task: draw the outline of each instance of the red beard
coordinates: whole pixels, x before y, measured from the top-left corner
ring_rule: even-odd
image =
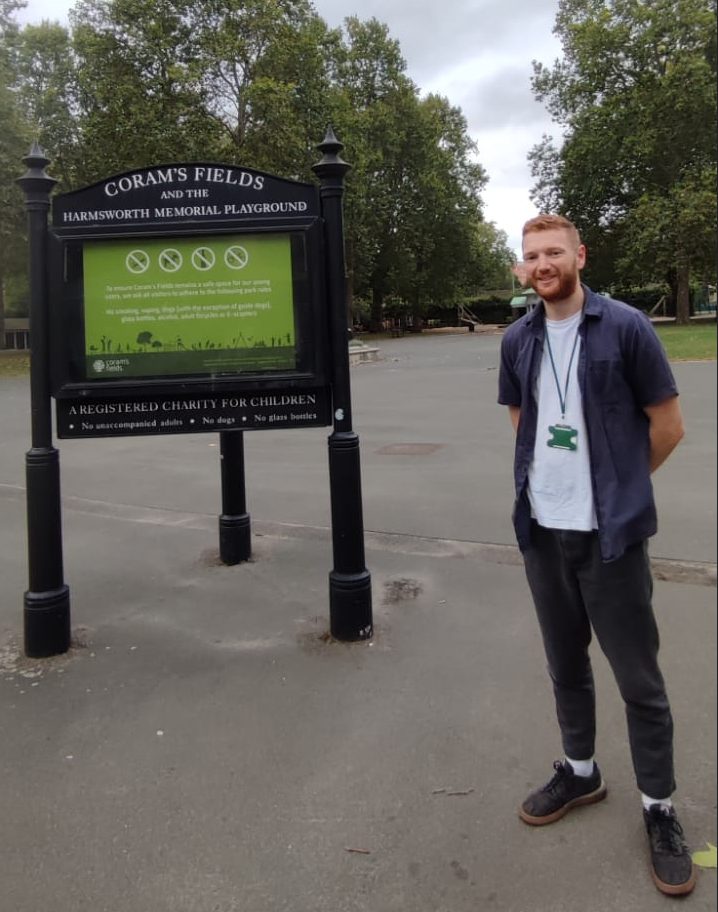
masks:
[[[578,276],[573,273],[564,272],[556,276],[551,277],[549,285],[541,285],[536,276],[531,276],[531,286],[539,297],[550,303],[567,299],[575,292],[578,286],[579,282]]]

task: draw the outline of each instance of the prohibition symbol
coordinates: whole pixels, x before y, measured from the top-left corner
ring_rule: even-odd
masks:
[[[213,249],[206,247],[201,247],[194,250],[191,257],[193,265],[197,270],[204,271],[212,268],[215,263],[215,255]]]
[[[224,258],[225,264],[230,268],[238,270],[244,268],[247,264],[249,260],[249,256],[245,248],[240,246],[235,245],[230,247],[225,251]]]
[[[128,253],[126,257],[126,266],[129,271],[135,274],[139,274],[143,273],[148,269],[150,262],[149,255],[143,250],[137,249]]]
[[[183,260],[181,253],[177,250],[173,248],[168,248],[161,251],[158,260],[161,269],[166,272],[176,272],[182,266]]]

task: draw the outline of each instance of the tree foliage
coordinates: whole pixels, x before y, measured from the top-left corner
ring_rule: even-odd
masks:
[[[675,286],[678,320],[688,320],[688,288],[691,275],[703,279],[714,270],[716,227],[716,10],[712,0],[574,0],[561,0],[554,30],[563,44],[563,57],[550,68],[534,63],[533,90],[565,132],[560,150],[547,137],[529,154],[535,182],[533,196],[541,209],[564,212],[578,224],[593,250],[596,275],[605,283],[612,272],[615,281],[668,280]]]
[[[158,0],[150,5],[138,0],[80,0],[70,14],[76,58],[76,82],[82,163],[78,170],[78,179],[82,184],[98,179],[104,174],[122,171],[152,163],[203,158],[216,142],[216,130],[203,105],[203,92],[194,72],[195,37],[192,32],[190,16],[191,4],[185,0]]]
[[[21,159],[28,152],[31,135],[30,126],[12,89],[14,68],[13,63],[19,31],[14,21],[14,15],[24,4],[11,0],[0,0],[0,122],[2,126],[0,133],[0,349],[5,347],[5,326],[6,296],[9,279],[24,268],[25,258],[25,216],[21,193],[14,181],[20,175]]]
[[[491,222],[481,222],[476,225],[475,261],[472,265],[472,275],[477,289],[503,289],[511,279],[511,269],[517,260],[510,246],[506,232],[499,229]]]
[[[192,28],[196,50],[192,69],[202,89],[205,109],[220,130],[219,156],[224,160],[245,159],[257,167],[307,177],[311,163],[306,157],[321,128],[322,101],[328,89],[323,51],[331,39],[325,24],[313,11],[307,0],[208,0],[191,8]]]
[[[353,292],[371,301],[371,327],[379,327],[387,297],[399,297],[418,325],[428,302],[455,303],[467,284],[476,238],[474,227],[481,218],[480,194],[487,176],[474,159],[476,149],[468,134],[464,116],[444,98],[433,95],[421,100],[416,85],[407,77],[398,42],[390,37],[387,27],[375,19],[364,22],[353,16],[346,21],[343,36],[334,58],[336,97],[333,115],[351,154],[353,169],[348,176],[346,209],[348,265]]]
[[[48,22],[20,29],[12,23],[20,0],[0,0],[0,66],[6,67],[8,89],[0,91],[0,111],[7,126],[0,157],[14,177],[30,136],[37,137],[52,159],[51,171],[63,190],[93,182],[110,173],[177,161],[206,160],[242,164],[291,178],[313,181],[311,169],[327,125],[333,124],[351,163],[345,200],[349,291],[373,300],[373,323],[380,324],[387,299],[400,299],[418,323],[428,303],[452,304],[490,273],[498,252],[496,232],[482,221],[481,192],[487,181],[461,111],[439,95],[423,97],[406,74],[400,46],[382,22],[349,17],[340,29],[330,29],[308,0],[155,0],[78,0],[70,15],[70,28]]]
[[[74,70],[70,35],[65,28],[56,23],[42,22],[39,26],[29,25],[19,32],[15,43],[14,66],[14,90],[17,103],[41,147],[53,150],[53,176],[59,180],[60,189],[69,189],[74,182],[75,158],[77,151],[77,119],[73,108]]]

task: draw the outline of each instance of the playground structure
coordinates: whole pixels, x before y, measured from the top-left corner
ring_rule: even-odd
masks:
[[[470,332],[474,332],[477,326],[481,325],[481,321],[476,316],[465,304],[461,303],[458,306],[458,321],[460,325],[467,325]]]
[[[511,320],[529,311],[538,303],[538,297],[530,288],[513,297],[510,302],[510,306],[512,310]],[[459,303],[457,310],[457,318],[458,324],[468,326],[469,332],[475,332],[477,328],[485,325],[482,322],[471,309],[463,303]]]

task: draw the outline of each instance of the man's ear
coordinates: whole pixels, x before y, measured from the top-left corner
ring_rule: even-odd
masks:
[[[585,244],[580,244],[577,251],[577,266],[579,270],[583,269],[586,262],[587,250]]]

